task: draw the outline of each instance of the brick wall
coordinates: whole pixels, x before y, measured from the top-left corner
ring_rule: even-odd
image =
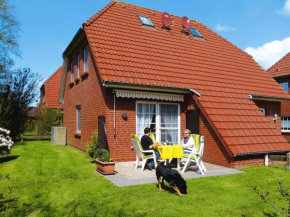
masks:
[[[104,100],[103,94],[105,91],[104,87],[101,84],[100,78],[97,72],[97,69],[92,60],[92,55],[90,52],[89,59],[89,74],[78,80],[80,81],[75,81],[71,86],[67,85],[71,82],[71,78],[70,63],[74,59],[75,65],[75,78],[77,78],[77,63],[76,59],[78,54],[80,54],[80,72],[81,76],[84,72],[83,49],[87,45],[87,41],[83,41],[75,50],[70,56],[68,64],[68,69],[65,88],[64,99],[64,125],[67,129],[67,139],[68,143],[77,148],[85,152],[86,148],[82,143],[89,141],[91,141],[91,137],[94,130],[97,130],[98,124],[98,116],[102,115],[104,116],[106,115],[107,107]],[[76,106],[81,106],[81,134],[76,134]]]
[[[281,116],[283,116],[290,115],[290,102],[281,102]],[[279,84],[281,83],[288,82],[288,93],[290,89],[289,84],[290,86],[290,77],[288,76],[289,77],[278,78],[274,78]],[[282,134],[286,140],[290,141],[290,131],[289,133],[285,132],[282,133]]]
[[[281,132],[281,103],[279,102],[266,101],[258,100],[254,100],[255,104],[260,108],[265,108],[265,115],[266,117],[270,122],[275,124],[276,127],[279,132]],[[276,119],[275,123],[274,123],[273,118],[276,113],[278,116],[277,121]]]

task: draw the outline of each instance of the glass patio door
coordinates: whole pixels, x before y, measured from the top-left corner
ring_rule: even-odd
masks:
[[[152,132],[155,136],[156,140],[162,142],[179,143],[180,125],[180,119],[179,104],[155,103],[137,103],[136,108],[136,132],[140,139],[144,133],[144,128],[147,127],[151,128]]]

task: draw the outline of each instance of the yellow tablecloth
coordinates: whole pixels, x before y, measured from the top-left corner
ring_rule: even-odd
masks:
[[[160,145],[162,146],[158,146],[158,150],[160,154],[162,159],[167,160],[165,159],[181,158],[183,154],[183,150],[182,145]]]

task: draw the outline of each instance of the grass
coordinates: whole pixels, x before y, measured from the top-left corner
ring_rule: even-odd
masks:
[[[274,210],[260,199],[252,190],[256,185],[261,192],[269,192],[269,200],[280,206],[284,205],[277,191],[277,181],[282,181],[285,187],[290,188],[290,171],[285,171],[285,166],[255,167],[244,169],[245,173],[241,174],[215,177],[211,177],[187,180],[188,194],[181,197],[166,190],[159,192],[156,184],[150,184],[126,187],[117,187],[94,171],[96,167],[86,155],[69,147],[52,146],[48,141],[33,141],[21,143],[16,143],[9,158],[0,158],[0,190],[0,216],[131,216],[250,216],[276,216]],[[9,174],[10,179],[5,178],[5,174]]]

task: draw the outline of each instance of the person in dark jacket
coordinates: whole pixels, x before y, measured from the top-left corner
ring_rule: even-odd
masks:
[[[151,130],[149,127],[146,127],[144,130],[144,134],[141,139],[141,144],[143,148],[143,150],[154,150],[156,158],[156,162],[159,159],[160,155],[161,154],[157,151],[157,146],[161,144],[157,143],[153,143],[152,139],[150,138]],[[150,170],[152,170],[154,163],[153,159],[149,159],[151,160],[147,163],[147,168]]]

